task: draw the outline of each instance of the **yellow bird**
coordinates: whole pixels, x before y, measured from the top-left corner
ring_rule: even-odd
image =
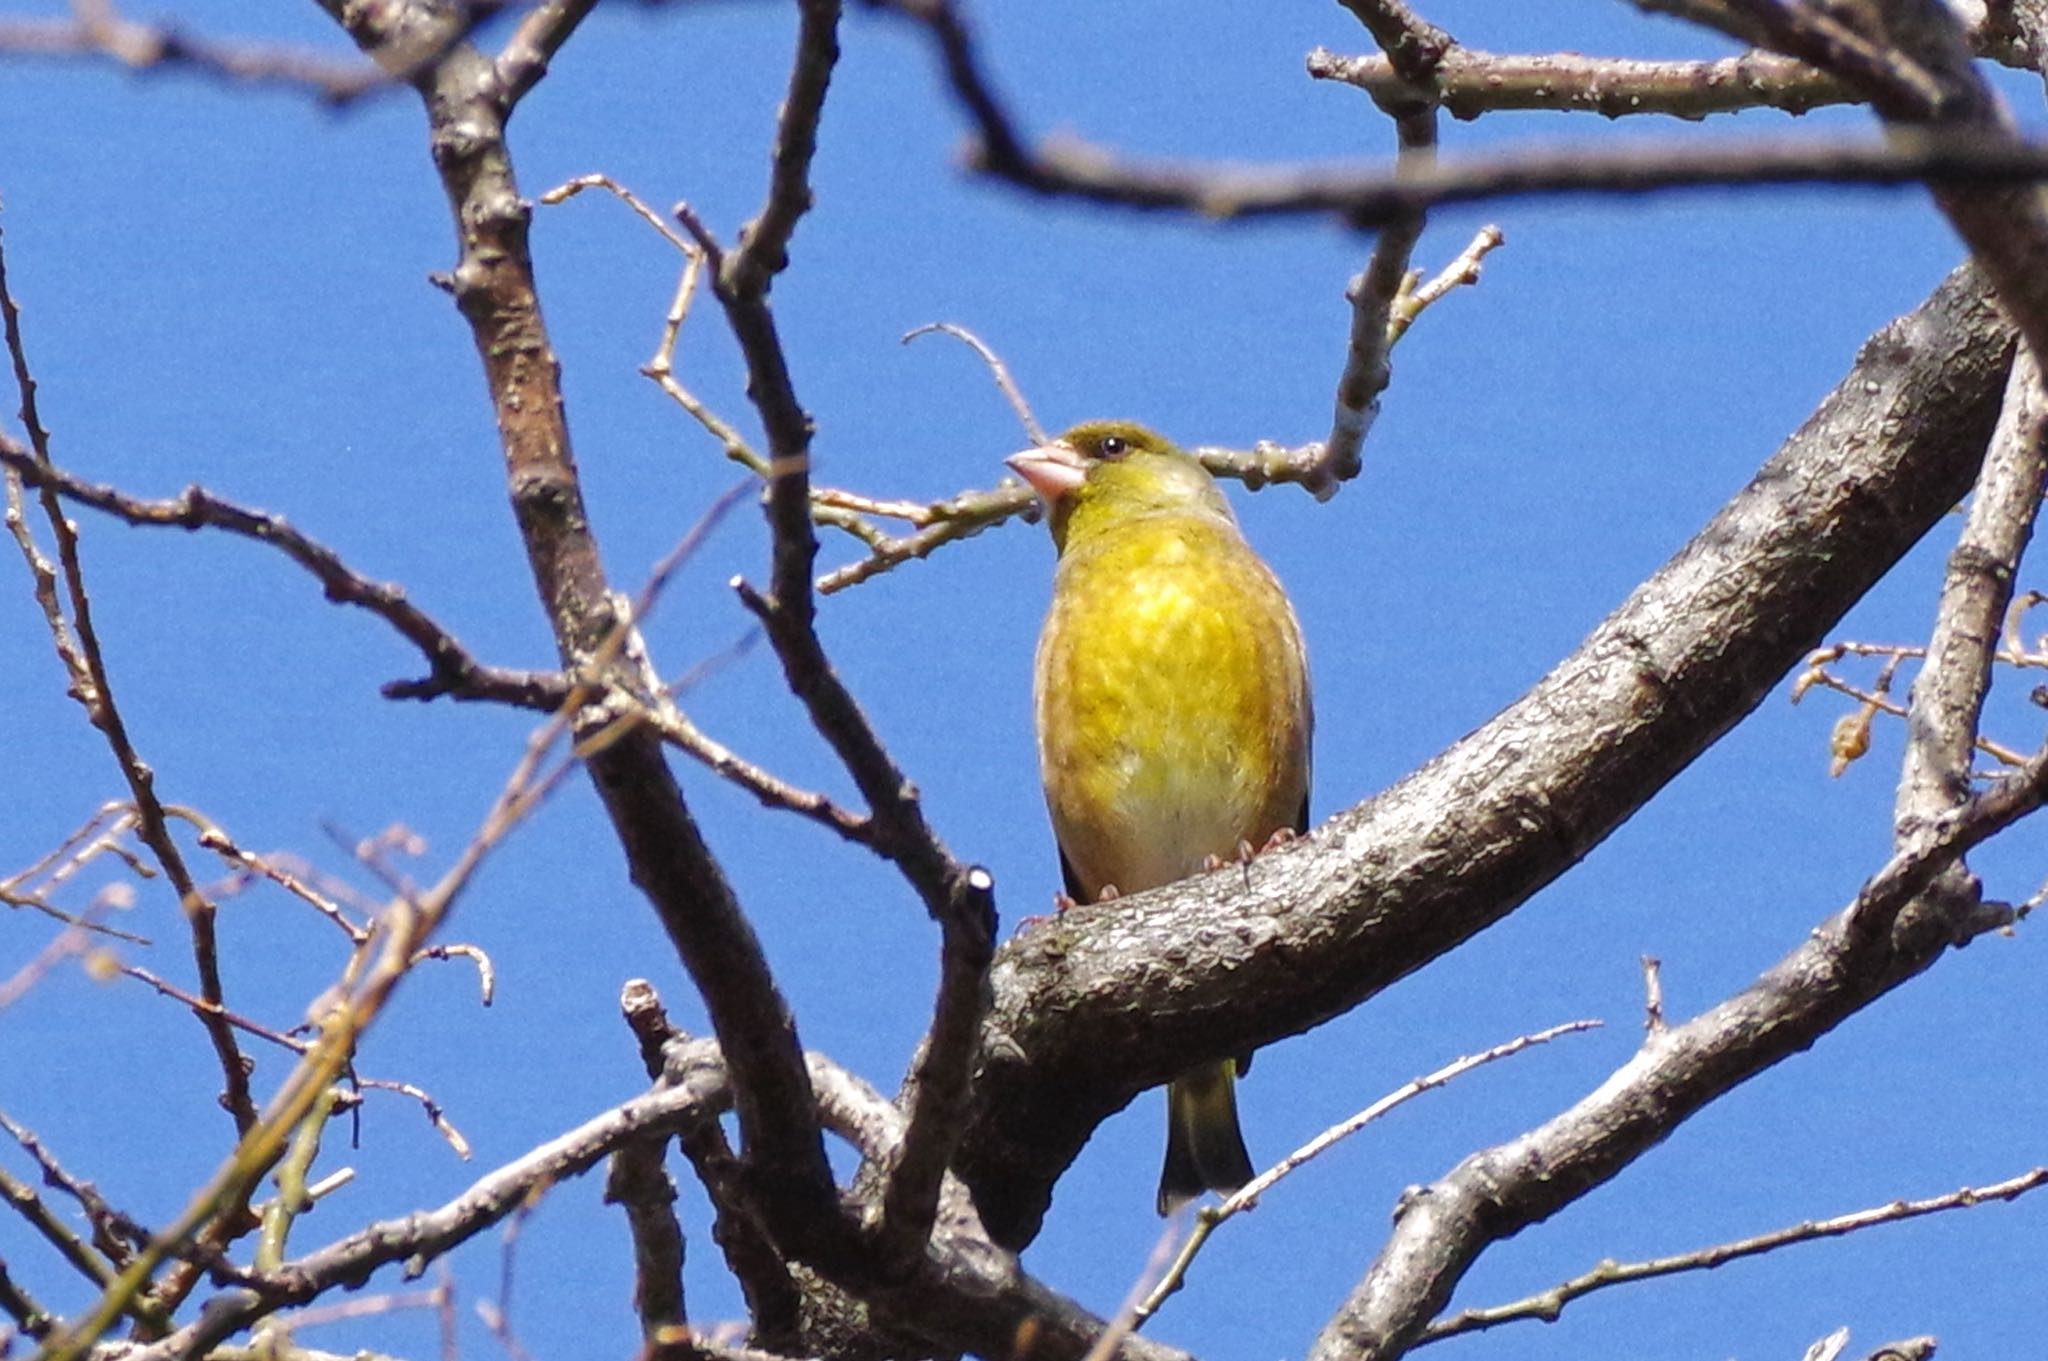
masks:
[[[1086,423],[1007,461],[1043,498],[1059,556],[1052,597],[1036,654],[1034,695],[1041,773],[1069,895],[1085,902],[1164,885],[1307,826],[1312,714],[1306,653],[1297,621],[1280,582],[1244,539],[1221,488],[1195,459],[1142,425],[1111,421]],[[1238,1125],[1233,1084],[1248,1058],[1195,1066],[1169,1084],[1167,1148],[1157,1201],[1162,1216],[1211,1189],[1228,1195],[1254,1174]]]

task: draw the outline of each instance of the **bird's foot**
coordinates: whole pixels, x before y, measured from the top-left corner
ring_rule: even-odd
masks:
[[[1122,896],[1121,890],[1114,884],[1104,884],[1098,892],[1096,902],[1107,902],[1115,900]]]
[[[1053,896],[1052,914],[1034,914],[1025,916],[1019,923],[1019,930],[1052,921],[1076,905],[1075,900],[1064,892],[1058,892]]]
[[[1250,888],[1249,865],[1256,857],[1298,840],[1298,834],[1290,827],[1282,827],[1275,830],[1262,845],[1255,847],[1249,839],[1240,840],[1232,857],[1227,858],[1211,854],[1204,857],[1202,867],[1205,872],[1212,872],[1233,865],[1244,869],[1246,889]]]

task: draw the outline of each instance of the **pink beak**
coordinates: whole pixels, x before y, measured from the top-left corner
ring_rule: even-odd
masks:
[[[1008,457],[1004,462],[1031,486],[1049,507],[1081,485],[1087,469],[1086,461],[1077,449],[1065,443],[1053,442],[1019,452]]]

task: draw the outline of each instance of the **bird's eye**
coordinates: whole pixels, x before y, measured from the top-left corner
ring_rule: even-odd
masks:
[[[1120,457],[1128,451],[1128,442],[1122,436],[1110,435],[1102,438],[1099,443],[1099,452],[1102,457],[1109,458]]]

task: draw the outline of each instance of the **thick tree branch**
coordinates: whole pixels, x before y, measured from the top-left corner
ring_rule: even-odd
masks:
[[[1524,698],[1401,783],[1314,832],[1304,845],[1259,857],[1246,877],[1235,869],[1102,906],[1084,905],[1019,936],[1000,952],[971,1126],[957,1165],[996,1239],[1018,1245],[1033,1237],[1056,1178],[1102,1118],[1195,1060],[1241,1053],[1333,1018],[1502,917],[1572,865],[1760,701],[1860,596],[1965,494],[1994,421],[2013,339],[1980,275],[1965,267],[1916,312],[1879,332],[1823,406],[1722,512]]]

